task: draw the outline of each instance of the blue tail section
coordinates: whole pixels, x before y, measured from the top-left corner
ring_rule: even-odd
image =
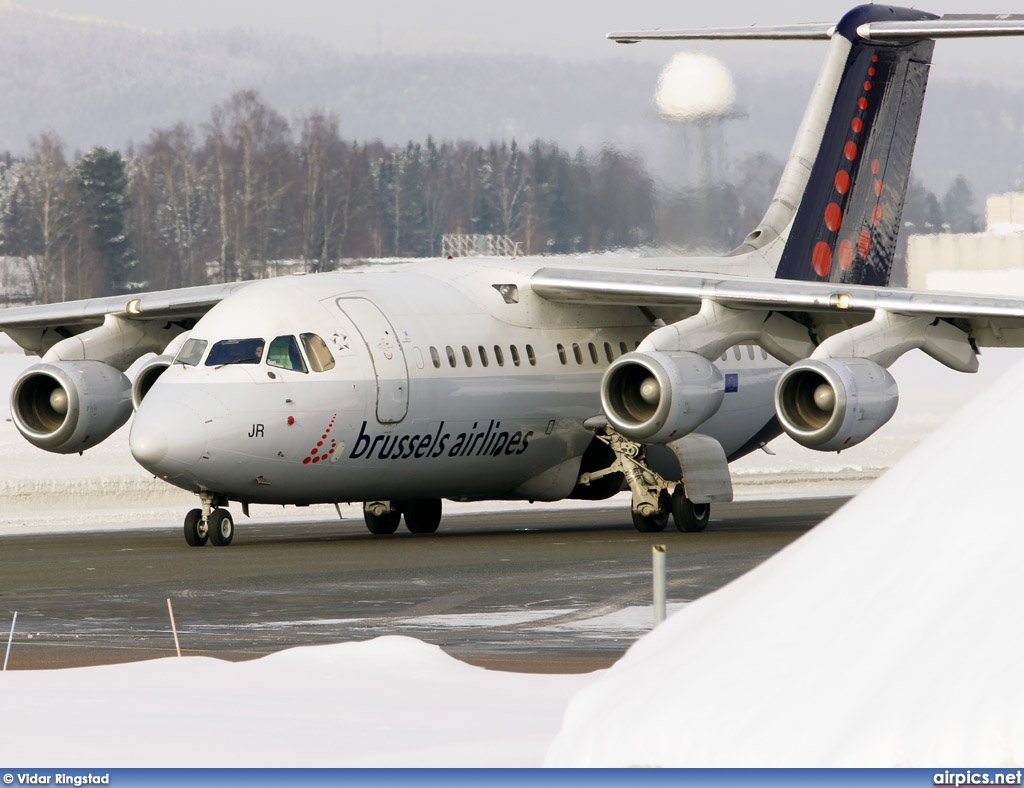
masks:
[[[840,37],[851,45],[818,152],[777,269],[776,278],[885,286],[889,281],[934,44],[931,39],[884,42],[864,40],[858,33],[858,27],[871,22],[936,19],[934,15],[914,10],[871,5],[854,8],[838,23],[833,43]]]

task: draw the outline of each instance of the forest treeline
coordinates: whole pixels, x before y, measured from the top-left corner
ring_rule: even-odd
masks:
[[[550,143],[442,141],[410,142],[403,147],[344,139],[338,118],[315,111],[290,123],[252,91],[241,91],[213,108],[209,120],[197,128],[184,124],[153,131],[146,142],[123,153],[96,147],[69,160],[63,142],[51,132],[34,139],[27,158],[4,156],[0,164],[0,254],[24,259],[31,301],[50,302],[144,289],[162,289],[267,276],[277,260],[299,260],[308,271],[329,270],[361,258],[437,256],[443,233],[494,234],[512,237],[523,254],[584,252],[649,245],[682,245],[724,250],[736,244],[758,221],[775,187],[782,165],[765,153],[737,163],[733,180],[680,191],[662,189],[640,159],[613,149],[567,152]],[[955,211],[957,228],[975,223],[967,181],[958,179],[954,196],[940,200],[916,184],[904,217],[922,227],[949,225]]]

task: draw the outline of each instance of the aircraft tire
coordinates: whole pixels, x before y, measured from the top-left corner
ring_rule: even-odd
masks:
[[[213,511],[209,518],[209,535],[211,543],[217,546],[226,546],[230,544],[233,538],[234,527],[233,524],[233,519],[229,511],[225,509],[219,508]]]
[[[710,515],[710,503],[695,504],[686,497],[681,484],[674,489],[671,500],[671,513],[677,529],[682,532],[701,532],[705,530],[708,524]]]
[[[205,545],[209,538],[209,529],[202,521],[202,510],[198,509],[191,509],[186,515],[184,522],[184,533],[187,544],[193,547],[200,547]]]
[[[364,521],[368,530],[373,534],[380,535],[384,535],[393,534],[398,528],[401,518],[401,512],[396,509],[379,516],[364,510]]]
[[[661,511],[657,515],[649,516],[642,515],[633,510],[631,514],[634,525],[638,532],[650,533],[663,531],[667,524],[669,515],[670,505],[668,492],[663,490],[660,496]]]
[[[442,516],[442,503],[440,499],[414,499],[406,502],[403,507],[404,516],[407,529],[411,532],[417,534],[425,534],[437,532]]]

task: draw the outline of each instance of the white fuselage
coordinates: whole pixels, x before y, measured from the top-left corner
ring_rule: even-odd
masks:
[[[424,498],[556,500],[570,495],[577,482],[582,455],[594,437],[582,422],[601,413],[599,386],[609,362],[634,348],[653,329],[649,317],[635,307],[559,305],[537,297],[528,285],[535,261],[447,260],[379,267],[371,272],[340,272],[256,282],[213,308],[193,329],[190,338],[207,342],[205,355],[193,364],[173,363],[147,394],[134,418],[131,441],[136,459],[156,475],[188,490],[216,492],[236,501],[291,504]],[[732,457],[773,420],[772,392],[783,365],[753,346],[735,347],[719,363],[728,390],[720,411],[699,430],[717,439]],[[217,341],[258,339],[269,347],[276,337],[322,337],[335,365],[318,373],[305,352],[306,372],[272,365],[268,354],[258,363],[206,364]]]

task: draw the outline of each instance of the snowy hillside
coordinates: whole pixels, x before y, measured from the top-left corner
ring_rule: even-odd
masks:
[[[152,131],[182,122],[196,127],[209,120],[210,109],[240,89],[256,89],[269,105],[287,117],[320,109],[338,114],[345,138],[399,144],[428,138],[488,142],[495,139],[550,140],[571,151],[582,145],[595,152],[607,144],[643,154],[653,172],[678,165],[680,136],[654,112],[653,98],[658,72],[677,48],[647,49],[643,59],[609,43],[608,59],[571,61],[522,53],[481,54],[444,52],[414,55],[345,53],[315,39],[245,30],[243,18],[236,30],[164,34],[87,19],[30,11],[11,3],[0,6],[0,89],[5,109],[0,115],[0,148],[23,156],[31,138],[53,130],[74,151],[100,145],[124,151],[147,140]],[[1024,174],[1018,155],[1018,130],[1024,123],[1024,103],[1015,89],[963,82],[957,71],[942,68],[942,42],[922,124],[915,170],[929,188],[942,193],[956,174],[965,173],[977,194],[1009,190]],[[781,161],[788,153],[824,49],[810,44],[792,50],[757,44],[776,54],[770,74],[751,68],[748,55],[733,67],[738,106],[748,117],[721,126],[728,162],[764,150]],[[730,49],[710,49],[728,63]]]

